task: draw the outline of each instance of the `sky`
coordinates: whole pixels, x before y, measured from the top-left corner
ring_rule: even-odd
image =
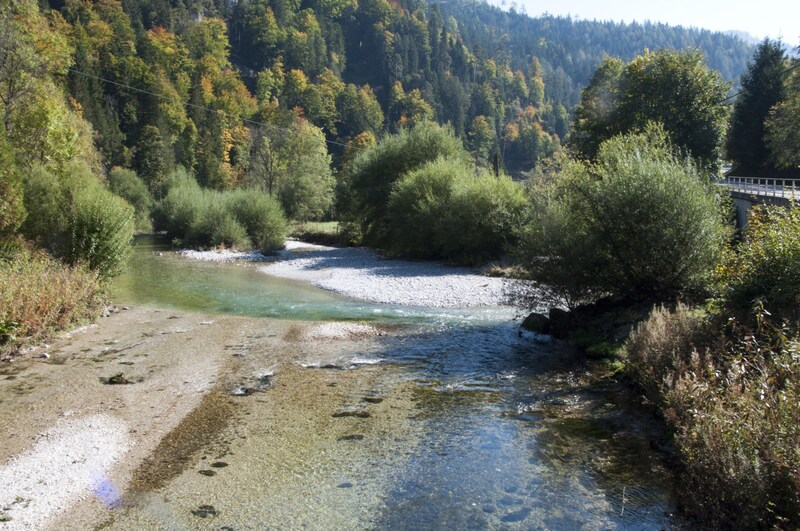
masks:
[[[648,20],[656,22],[708,29],[716,31],[745,31],[757,39],[782,37],[784,43],[792,47],[800,45],[800,0],[689,0],[650,1],[632,0],[558,0],[554,1],[530,0],[514,0],[517,6],[524,6],[528,15],[537,16],[546,12],[553,15],[570,15],[576,18],[621,21],[630,22],[634,20],[641,22]],[[509,8],[513,0],[488,0],[493,4]]]

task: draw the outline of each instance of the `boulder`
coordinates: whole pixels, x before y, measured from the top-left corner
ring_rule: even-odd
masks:
[[[545,315],[534,312],[527,316],[524,320],[521,326],[527,330],[542,334],[548,334],[550,330],[550,319]]]

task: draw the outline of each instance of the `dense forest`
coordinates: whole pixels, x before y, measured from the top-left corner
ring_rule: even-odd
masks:
[[[606,54],[628,60],[647,49],[694,47],[704,52],[710,65],[730,81],[739,78],[753,49],[740,40],[717,33],[656,24],[621,24],[582,21],[552,17],[531,18],[478,3],[427,4],[419,1],[275,0],[106,0],[97,2],[52,0],[40,3],[44,13],[72,43],[72,65],[68,73],[70,96],[94,129],[104,165],[132,167],[151,185],[178,163],[196,174],[201,184],[216,188],[234,187],[245,179],[252,151],[265,142],[253,134],[254,122],[271,124],[260,133],[273,142],[292,124],[303,119],[322,129],[336,163],[348,141],[365,132],[375,135],[428,119],[450,124],[479,160],[486,162],[497,152],[511,170],[527,170],[554,151],[569,131],[569,116],[592,72]]]

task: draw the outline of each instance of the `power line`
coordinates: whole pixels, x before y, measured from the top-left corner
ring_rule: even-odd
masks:
[[[193,108],[203,110],[221,115],[227,117],[239,120],[245,123],[261,127],[270,128],[276,131],[287,132],[292,132],[287,128],[234,115],[221,110],[196,104],[186,101],[185,106]],[[92,79],[124,88],[140,93],[145,94],[167,101],[174,101],[174,98],[161,94],[156,93],[122,83],[97,76],[69,67],[67,71]],[[347,148],[346,144],[326,139],[324,141],[328,144]]]

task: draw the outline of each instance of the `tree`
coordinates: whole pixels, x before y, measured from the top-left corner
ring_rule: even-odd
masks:
[[[347,209],[342,214],[346,219],[359,225],[366,244],[379,245],[387,243],[389,224],[386,218],[388,200],[395,183],[403,174],[438,158],[448,158],[466,160],[467,154],[460,139],[456,137],[452,129],[429,122],[425,122],[409,129],[401,129],[398,134],[385,137],[380,143],[363,149],[349,165],[347,174],[342,177],[339,188],[339,203]]]
[[[768,118],[770,109],[783,100],[786,63],[786,54],[781,42],[765,39],[758,47],[746,73],[741,78],[741,91],[734,106],[726,144],[727,155],[734,163],[750,170],[760,169],[768,165],[769,154],[766,144],[766,135],[765,122]]]
[[[0,132],[0,246],[3,241],[14,235],[24,221],[27,214],[25,208],[23,200],[23,186],[22,177],[15,165],[13,152],[5,140],[5,135]]]
[[[477,161],[481,164],[486,164],[489,158],[490,152],[494,145],[495,137],[494,127],[490,120],[482,115],[475,117],[468,131],[468,136],[471,149]]]
[[[166,173],[167,169],[165,161],[165,146],[160,132],[158,128],[149,124],[143,128],[139,142],[137,143],[136,162],[138,173],[144,181],[151,192],[151,194],[163,179]]]
[[[661,123],[673,144],[694,158],[703,169],[712,171],[718,169],[721,144],[726,125],[727,107],[723,104],[730,85],[723,81],[720,75],[706,66],[701,52],[663,50],[655,53],[647,52],[628,63],[618,74],[620,63],[612,59],[606,60],[595,75],[590,86],[583,94],[577,113],[579,117],[575,127],[575,146],[581,156],[593,159],[598,145],[617,134],[643,130],[649,122]]]
[[[337,129],[341,137],[352,137],[362,132],[367,131],[377,134],[382,130],[384,117],[382,109],[372,89],[369,85],[358,87],[352,84],[348,84],[337,98],[336,105],[340,122]]]
[[[778,168],[800,168],[800,122],[798,118],[800,114],[800,70],[798,66],[800,62],[794,58],[793,63],[795,68],[785,82],[786,97],[771,110],[765,126],[767,145],[770,151],[770,160]]]
[[[303,220],[318,219],[327,213],[333,201],[333,178],[330,167],[330,160],[324,135],[320,129],[301,117],[294,116],[290,122],[284,125],[265,126],[256,131],[250,161],[248,180],[251,184],[264,190],[272,197],[279,199],[284,210],[290,218]]]
[[[594,159],[601,143],[618,132],[619,127],[615,122],[615,115],[619,102],[620,86],[625,64],[622,60],[612,57],[606,57],[594,73],[587,86],[581,94],[581,100],[575,110],[575,120],[569,142],[570,146],[581,156],[588,159]]]

